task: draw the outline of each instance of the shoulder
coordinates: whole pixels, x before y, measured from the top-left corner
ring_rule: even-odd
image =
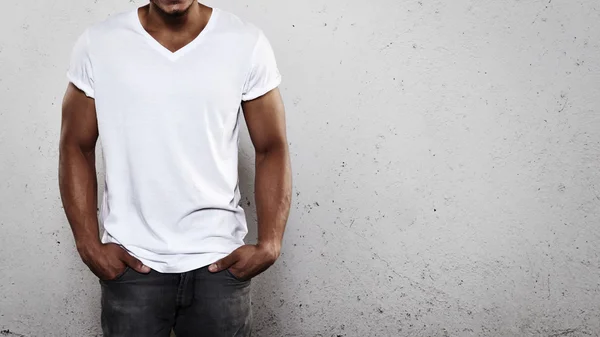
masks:
[[[134,21],[137,8],[130,10],[114,14],[103,20],[89,26],[84,32],[92,43],[112,38],[126,31],[131,31],[134,26]]]
[[[216,19],[217,21],[218,31],[245,42],[253,45],[264,35],[261,29],[252,23],[242,19],[233,13],[220,9],[215,8],[213,11],[213,15],[217,15]]]

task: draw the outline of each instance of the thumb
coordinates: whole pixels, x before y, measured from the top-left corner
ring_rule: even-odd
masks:
[[[128,252],[123,252],[122,261],[131,268],[140,273],[142,273],[146,274],[150,272],[150,268],[149,267],[144,265],[141,261],[127,253]]]
[[[216,262],[215,262],[209,266],[208,270],[213,273],[221,271],[227,269],[233,265],[237,260],[234,254],[233,253],[229,255]]]

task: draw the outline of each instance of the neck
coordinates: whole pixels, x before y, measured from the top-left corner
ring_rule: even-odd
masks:
[[[145,20],[148,25],[160,29],[160,28],[170,30],[179,30],[188,28],[202,21],[201,18],[205,9],[196,1],[193,2],[188,9],[183,12],[174,14],[167,13],[150,1],[150,2],[143,12],[145,15]]]

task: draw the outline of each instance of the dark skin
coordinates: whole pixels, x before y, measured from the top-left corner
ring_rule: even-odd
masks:
[[[291,179],[291,168],[285,128],[284,106],[278,88],[259,98],[242,103],[245,118],[256,155],[255,164],[256,168],[255,183],[255,201],[257,210],[258,228],[258,241],[256,245],[246,245],[239,248],[226,257],[209,266],[209,271],[216,272],[227,269],[240,279],[249,279],[262,272],[274,263],[279,256],[285,227],[290,210],[292,184]]]
[[[166,48],[172,52],[174,52],[186,45],[199,35],[209,21],[212,13],[212,9],[199,3],[195,0],[153,0],[147,5],[138,10],[140,21],[147,32]]]
[[[95,275],[102,279],[108,280],[116,278],[127,266],[141,273],[149,273],[150,269],[118,245],[100,243],[97,213],[97,179],[95,163],[95,149],[98,136],[95,102],[70,83],[63,100],[59,164],[59,183],[63,206],[74,235],[77,249],[83,261]],[[291,203],[291,167],[285,129],[285,113],[279,89],[274,89],[260,98],[242,103],[245,118],[256,155],[255,197],[258,221],[258,242],[253,245],[245,245],[208,267],[212,273],[228,269],[239,279],[249,279],[268,269],[280,255],[282,241]],[[145,28],[162,44],[170,50],[177,50],[194,39],[204,27],[212,10],[192,0],[171,1],[163,0],[153,0],[149,5],[140,9],[140,19]]]

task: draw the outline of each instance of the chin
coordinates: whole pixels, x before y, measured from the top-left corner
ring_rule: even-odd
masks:
[[[189,9],[195,0],[152,0],[163,12],[167,14],[176,16],[185,14]]]

